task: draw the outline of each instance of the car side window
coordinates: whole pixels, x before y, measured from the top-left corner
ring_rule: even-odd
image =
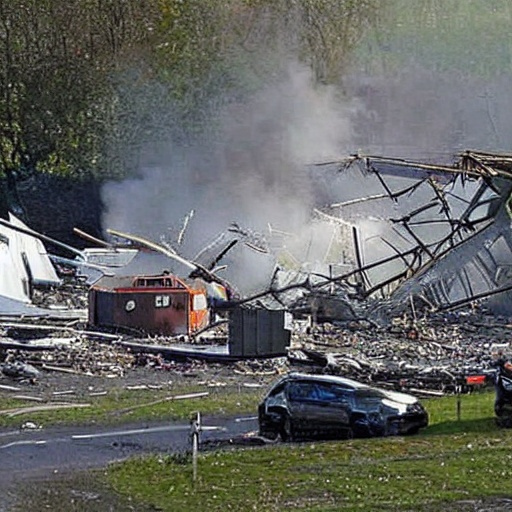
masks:
[[[321,394],[322,400],[326,401],[339,403],[348,400],[348,395],[347,390],[341,387],[335,386],[321,385]]]
[[[335,386],[327,384],[317,384],[317,395],[319,400],[326,402],[335,403],[339,403],[344,402],[348,400],[348,396],[349,390],[339,386]]]
[[[293,382],[288,385],[288,398],[292,401],[297,401],[339,403],[346,402],[349,397],[350,390],[337,386],[329,386],[331,385],[315,382]]]
[[[340,386],[332,386],[332,388],[331,389],[334,395],[334,400],[338,402],[343,402],[349,400],[352,393],[351,389]]]
[[[310,385],[308,383],[300,382],[291,382],[288,387],[288,396],[290,400],[295,401],[303,401],[307,400],[311,393]]]
[[[327,402],[332,401],[335,397],[334,392],[333,394],[332,390],[329,386],[322,384],[316,384],[315,387],[315,391],[314,395],[316,399],[323,402]]]

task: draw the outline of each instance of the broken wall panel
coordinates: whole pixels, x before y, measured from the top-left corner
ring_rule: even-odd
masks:
[[[119,248],[87,248],[83,249],[83,256],[86,262],[92,264],[105,267],[112,267],[116,268],[120,267],[124,267],[132,261],[138,253],[138,249],[124,248]]]
[[[23,233],[10,230],[10,238],[16,240],[17,251],[22,255],[25,253],[33,283],[37,285],[56,285],[60,284],[60,280],[51,262],[45,247],[41,241],[35,237]],[[9,218],[10,223],[25,230],[30,230],[23,222],[10,213]],[[4,225],[3,229],[8,229]]]
[[[12,252],[8,238],[0,239],[0,296],[5,297],[26,303],[30,302],[28,284],[28,277],[24,271],[21,275],[13,259]]]
[[[0,295],[29,304],[31,297],[31,285],[59,285],[60,281],[43,244],[40,240],[28,234],[17,231],[16,227],[29,231],[28,227],[13,215],[9,213],[9,222],[4,221],[0,226]]]
[[[408,280],[402,283],[390,296],[387,303],[380,305],[380,313],[385,309],[391,314],[398,314],[409,299],[422,296],[426,298],[431,305],[439,309],[446,309],[454,305],[470,301],[475,298],[484,296],[507,286],[511,281],[498,283],[499,267],[493,264],[493,260],[504,258],[512,262],[512,238],[510,230],[510,219],[503,211],[497,220],[492,224],[447,251],[437,259],[431,261]],[[501,239],[501,244],[493,244],[497,239]],[[493,251],[493,247],[500,250]]]

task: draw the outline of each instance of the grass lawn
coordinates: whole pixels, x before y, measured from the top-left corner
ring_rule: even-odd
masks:
[[[417,436],[277,445],[200,453],[198,464],[198,478],[194,486],[190,457],[157,456],[133,459],[113,466],[108,470],[108,479],[117,491],[137,501],[152,505],[158,510],[258,511],[291,510],[333,511],[338,510],[429,510],[463,510],[463,503],[478,498],[512,497],[512,431],[496,429],[493,418],[493,393],[486,392],[462,396],[461,419],[457,419],[456,397],[425,400],[432,424]]]
[[[210,388],[199,385],[178,385],[166,390],[139,390],[111,389],[106,395],[82,398],[72,398],[73,403],[90,403],[90,407],[62,409],[51,411],[38,412],[9,416],[7,412],[18,408],[37,407],[40,403],[0,396],[0,427],[18,427],[27,420],[44,426],[57,425],[79,425],[95,423],[108,424],[118,424],[138,421],[179,420],[188,420],[194,411],[201,410],[204,415],[219,416],[228,416],[248,414],[254,414],[265,388],[247,388],[234,386],[225,388]],[[173,399],[172,398],[195,393],[208,393],[203,398]],[[70,397],[63,397],[63,401],[68,401]]]

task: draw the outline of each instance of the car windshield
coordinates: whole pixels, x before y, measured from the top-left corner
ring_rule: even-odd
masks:
[[[295,382],[291,382],[288,387],[288,395],[291,401],[299,401],[308,400],[332,402],[341,402],[347,400],[348,395],[351,391],[339,386],[326,383],[307,381],[297,381]]]
[[[357,398],[363,399],[368,398],[377,398],[382,399],[387,398],[387,395],[383,392],[377,389],[371,388],[362,388],[364,389],[359,389],[355,390],[355,394]]]

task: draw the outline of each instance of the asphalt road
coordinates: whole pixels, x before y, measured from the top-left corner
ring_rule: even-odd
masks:
[[[16,486],[22,482],[53,476],[71,471],[102,467],[111,462],[119,461],[131,456],[148,453],[175,453],[187,450],[191,445],[190,437],[191,427],[189,423],[161,423],[142,423],[113,427],[98,426],[82,427],[55,427],[46,429],[6,431],[0,432],[0,512],[7,510],[7,504],[2,502],[2,496],[6,496]],[[201,434],[201,442],[206,444],[243,438],[243,435],[257,430],[257,418],[251,417],[243,418],[203,418],[202,423],[205,429]]]

